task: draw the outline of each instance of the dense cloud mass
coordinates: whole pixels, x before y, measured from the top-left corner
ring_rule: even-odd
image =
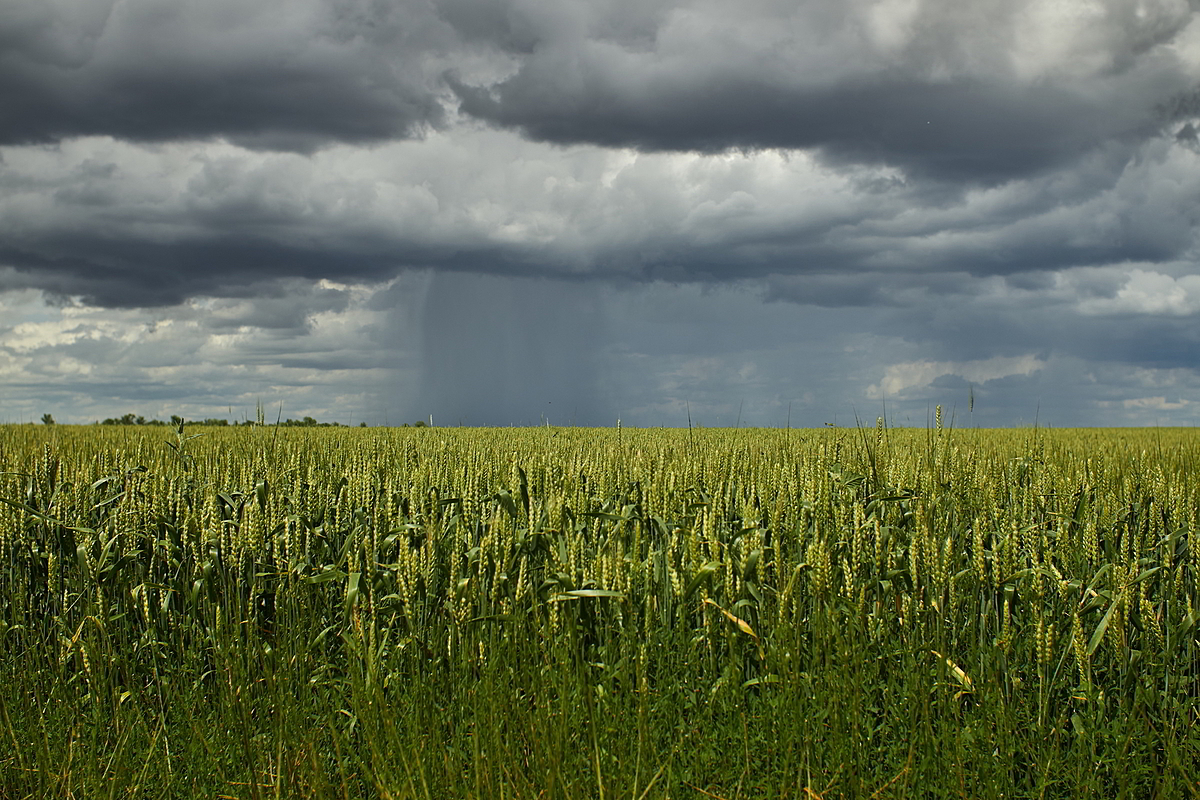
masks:
[[[0,375],[12,418],[96,418],[128,410],[212,416],[265,401],[332,418],[397,422],[430,416],[451,424],[685,424],[689,408],[706,424],[817,424],[886,412],[902,424],[924,424],[930,405],[966,402],[977,424],[1192,424],[1199,358],[1200,14],[1185,0],[1004,0],[967,4],[936,0],[752,0],[748,3],[599,0],[322,0],[190,4],[171,0],[15,0],[0,13]]]
[[[220,0],[193,3],[134,0],[16,0],[0,8],[0,94],[7,110],[0,122],[0,140],[8,143],[51,142],[74,136],[106,135],[138,141],[190,140],[223,137],[252,148],[311,150],[333,141],[362,142],[409,136],[441,121],[443,112],[431,74],[440,53],[449,45],[448,32],[421,4],[277,0],[249,3]]]
[[[1137,140],[1167,121],[1194,85],[1190,68],[1168,47],[1192,20],[1185,2],[985,3],[820,0],[798,4],[763,0],[744,3],[661,4],[631,16],[625,3],[508,4],[507,14],[520,20],[530,42],[515,74],[483,86],[452,82],[468,112],[547,140],[669,150],[721,151],[728,147],[818,149],[835,159],[892,164],[920,174],[963,180],[1001,180],[1067,163],[1101,142]],[[502,34],[494,43],[502,48],[509,38]]]

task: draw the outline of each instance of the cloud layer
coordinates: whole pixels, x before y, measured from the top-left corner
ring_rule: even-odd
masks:
[[[0,12],[0,91],[8,100],[0,137],[6,143],[48,142],[76,136],[103,135],[149,142],[224,137],[250,147],[310,150],[334,141],[377,141],[412,135],[443,120],[443,109],[436,96],[437,61],[451,43],[448,30],[423,4],[273,0],[249,4],[220,0],[198,4],[143,0],[15,0]]]
[[[1005,0],[965,4],[930,0],[629,2],[625,0],[326,0],[191,5],[170,0],[17,0],[0,8],[0,190],[0,297],[8,309],[0,342],[8,403],[32,415],[42,400],[113,414],[154,396],[209,398],[188,408],[233,406],[264,387],[304,398],[305,408],[336,416],[353,384],[363,413],[499,424],[562,420],[680,424],[680,406],[735,424],[735,407],[762,424],[785,424],[790,408],[808,425],[887,398],[896,412],[920,419],[929,403],[972,392],[992,425],[1026,420],[1041,407],[1063,415],[1059,422],[1193,422],[1200,274],[1196,267],[1200,162],[1200,21],[1184,0]],[[241,359],[246,386],[211,376]]]

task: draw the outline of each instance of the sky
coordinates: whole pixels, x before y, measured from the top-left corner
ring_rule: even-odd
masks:
[[[112,416],[253,419],[257,414],[378,426],[432,419],[442,425],[810,426],[867,424],[928,425],[937,404],[957,426],[1195,425],[1200,414],[1200,0],[257,0],[5,0],[0,18],[0,422],[89,422]]]

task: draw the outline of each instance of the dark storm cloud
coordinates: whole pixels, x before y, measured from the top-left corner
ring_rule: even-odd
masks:
[[[1118,106],[1116,115],[1111,101],[1079,98],[1067,92],[1041,87],[1020,90],[972,80],[945,85],[895,82],[882,78],[867,85],[849,84],[799,90],[766,85],[752,79],[726,80],[716,84],[657,87],[625,98],[602,86],[584,88],[585,94],[522,73],[490,91],[455,84],[466,111],[499,124],[517,127],[534,138],[563,143],[578,142],[653,150],[721,151],[730,148],[821,148],[830,159],[895,164],[916,174],[947,179],[997,180],[1038,171],[1078,157],[1107,139],[1138,139],[1156,127],[1144,100],[1134,99],[1141,107]]]
[[[1164,315],[1127,312],[1102,314],[1081,313],[1075,303],[1057,302],[1031,295],[1001,303],[960,296],[894,312],[881,320],[876,329],[914,340],[937,342],[935,357],[960,361],[1031,352],[1059,352],[1090,361],[1119,363],[1157,369],[1200,368],[1200,334],[1193,315]]]
[[[269,296],[276,291],[272,282],[293,277],[319,278],[330,274],[367,280],[387,278],[394,269],[393,262],[295,246],[274,242],[236,237],[164,243],[125,240],[107,241],[98,237],[64,237],[53,242],[53,255],[14,248],[0,249],[0,263],[12,268],[0,278],[0,288],[37,288],[59,295],[79,297],[89,304],[111,307],[148,307],[174,305],[197,295],[242,296]]]
[[[935,293],[958,275],[1032,274],[1078,266],[1179,259],[1194,245],[1199,195],[1191,178],[1174,182],[1164,147],[1191,152],[1186,130],[1200,103],[1175,44],[1193,14],[1166,0],[1135,13],[1116,0],[1048,36],[1036,3],[950,4],[938,0],[727,4],[609,0],[438,0],[430,3],[353,0],[188,5],[157,0],[23,2],[0,9],[0,87],[14,112],[0,115],[0,142],[99,133],[148,141],[224,137],[251,147],[299,147],[406,136],[428,122],[450,126],[398,163],[386,145],[358,151],[357,164],[275,153],[258,160],[227,150],[164,155],[76,142],[79,154],[24,169],[0,164],[0,189],[39,205],[0,207],[0,265],[10,268],[4,287],[32,286],[110,306],[168,305],[198,294],[257,292],[266,282],[291,277],[378,280],[412,267],[501,274],[709,282],[769,277],[771,298],[837,306],[892,304]],[[458,93],[463,111],[543,140],[671,152],[744,150],[741,166],[673,167],[662,159],[612,174],[604,149],[587,158],[470,133],[470,124],[442,117],[441,75]],[[764,148],[820,153],[819,170],[754,164]],[[997,201],[976,202],[974,187],[1013,184]],[[478,138],[473,151],[446,149],[446,140]],[[407,198],[390,208],[385,193]]]
[[[1174,119],[1195,116],[1195,90],[1186,70],[1161,49],[1184,29],[1192,15],[1183,4],[1159,3],[1134,11],[1132,4],[1113,1],[1061,20],[1036,18],[1039,6],[1005,2],[988,4],[815,2],[784,4],[767,1],[727,7],[705,3],[650,4],[636,25],[614,32],[611,21],[626,9],[599,2],[566,3],[555,13],[542,3],[484,3],[489,15],[505,9],[503,31],[526,30],[515,74],[494,83],[473,84],[450,73],[447,78],[468,113],[545,141],[658,150],[722,151],[728,148],[818,148],[829,160],[893,164],[915,174],[954,180],[998,181],[1068,163],[1107,141],[1134,143]],[[501,34],[496,45],[511,48],[509,35]]]
[[[671,151],[720,151],[730,148],[819,148],[830,160],[896,164],[916,175],[992,181],[1062,165],[1106,141],[1135,141],[1169,121],[1196,117],[1196,87],[1164,47],[1192,20],[1185,7],[1163,1],[1136,11],[1121,0],[1101,4],[1099,15],[1043,20],[1022,3],[879,2],[874,5],[821,0],[798,4],[756,0],[740,4],[606,0],[321,0],[187,4],[150,0],[13,0],[0,9],[0,143],[44,142],[88,134],[155,142],[220,137],[251,147],[308,151],[334,142],[372,142],[410,136],[446,122],[447,84],[467,113],[548,141]],[[1042,29],[1057,24],[1065,45],[1047,50]]]
[[[250,147],[308,150],[333,141],[360,142],[407,136],[443,121],[443,109],[435,94],[436,82],[427,79],[424,66],[454,37],[424,3],[347,0],[249,3],[214,0],[194,4],[141,0],[12,0],[0,8],[0,143],[46,142],[79,135],[107,135],[141,141],[223,137]]]
[[[1181,411],[1180,393],[1200,383],[1200,274],[1200,19],[1185,0],[988,0],[269,0],[262,2],[151,0],[11,0],[0,9],[0,388],[25,387],[1,399],[36,419],[39,384],[90,405],[89,385],[117,399],[203,366],[191,383],[215,381],[251,409],[261,387],[287,387],[289,410],[323,416],[342,407],[365,408],[389,374],[378,405],[409,421],[433,412],[441,423],[683,422],[688,403],[709,423],[757,422],[819,424],[858,401],[886,397],[919,424],[928,404],[972,385],[996,424],[1033,416],[1039,395],[1067,408],[1099,380],[1088,420]]]
[[[263,298],[269,307],[272,298],[283,298],[280,291],[291,291],[293,278],[316,280],[326,277],[352,281],[382,282],[405,270],[434,267],[447,273],[500,274],[511,277],[559,276],[559,266],[523,248],[470,246],[428,246],[408,241],[359,242],[352,245],[332,242],[319,246],[260,238],[215,235],[211,238],[184,239],[165,243],[86,236],[64,236],[49,243],[37,243],[34,249],[0,247],[0,291],[33,287],[59,297],[76,297],[88,304],[114,308],[156,307],[174,305],[195,296],[246,297]]]

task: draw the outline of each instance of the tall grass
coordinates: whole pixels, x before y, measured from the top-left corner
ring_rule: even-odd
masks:
[[[912,431],[874,430],[324,430],[261,428],[188,434],[134,428],[5,427],[0,437],[0,796],[23,797],[867,797],[1174,797],[1197,792],[1198,659],[1197,438],[1192,431]]]

